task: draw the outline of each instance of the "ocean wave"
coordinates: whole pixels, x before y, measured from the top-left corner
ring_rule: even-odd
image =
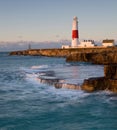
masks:
[[[31,66],[31,69],[41,69],[48,68],[48,65],[41,65],[37,66]]]

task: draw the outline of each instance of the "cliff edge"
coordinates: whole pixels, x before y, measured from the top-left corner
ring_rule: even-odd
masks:
[[[82,86],[82,89],[89,92],[100,90],[107,90],[112,91],[117,93],[117,52],[115,51],[111,52],[107,52],[97,53],[75,53],[71,55],[70,55],[66,58],[66,62],[67,60],[68,62],[72,61],[76,62],[77,61],[90,62],[94,64],[99,64],[104,65],[104,77],[91,78],[89,79],[84,80],[84,82]]]

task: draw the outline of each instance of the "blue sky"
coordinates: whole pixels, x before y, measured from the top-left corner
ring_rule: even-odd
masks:
[[[62,39],[66,39],[70,40],[71,36],[72,20],[74,16],[77,16],[79,20],[79,31],[80,39],[88,39],[101,40],[107,38],[112,38],[116,40],[117,40],[117,0],[0,0],[0,41],[18,41],[22,40],[27,41],[36,41],[40,42],[49,41],[58,41]]]

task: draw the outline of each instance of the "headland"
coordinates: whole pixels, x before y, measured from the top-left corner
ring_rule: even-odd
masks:
[[[26,55],[35,56],[40,56],[57,57],[65,57],[67,62],[86,62],[90,62],[94,64],[99,64],[104,65],[104,77],[100,77],[94,78],[93,77],[89,79],[85,79],[84,82],[81,87],[84,91],[92,92],[93,91],[104,90],[108,90],[117,93],[117,47],[106,47],[108,48],[100,47],[93,47],[91,48],[78,48],[60,49],[34,49],[19,51],[14,51],[9,54],[12,55],[21,55],[28,56]],[[57,84],[57,88],[61,88],[61,84]]]
[[[14,51],[10,52],[10,55],[21,55],[28,56],[26,55],[35,56],[41,56],[56,57],[65,57],[69,56],[73,54],[80,53],[97,53],[108,52],[106,53],[110,52],[114,52],[117,51],[117,47],[104,47],[99,46],[95,47],[88,47],[84,48],[86,47],[82,48],[70,48],[66,49],[68,48],[64,49],[60,48],[50,49],[30,49],[24,50]]]

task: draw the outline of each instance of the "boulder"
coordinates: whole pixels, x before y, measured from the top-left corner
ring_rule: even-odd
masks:
[[[105,65],[104,68],[104,74],[106,78],[111,79],[117,79],[117,65]]]
[[[109,79],[104,77],[100,77],[96,78],[91,78],[83,81],[85,82],[82,84],[82,90],[89,92],[97,91],[102,90],[106,90],[111,91],[117,93],[117,80],[113,79]]]

